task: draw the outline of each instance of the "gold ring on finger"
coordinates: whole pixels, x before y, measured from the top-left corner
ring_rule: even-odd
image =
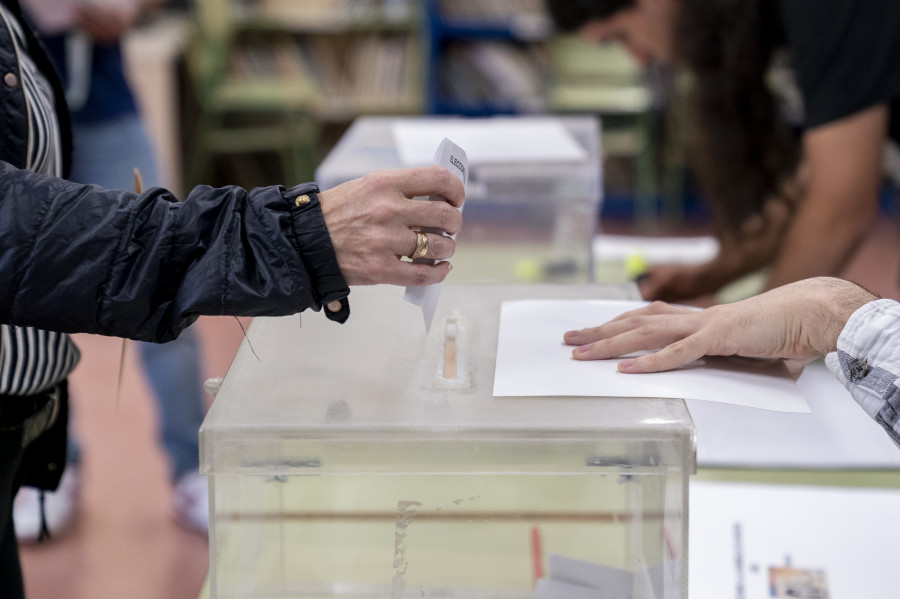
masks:
[[[426,234],[420,231],[416,231],[416,247],[412,254],[408,256],[412,259],[424,258],[428,249],[428,238]]]

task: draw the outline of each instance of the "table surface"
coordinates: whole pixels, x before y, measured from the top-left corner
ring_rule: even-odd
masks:
[[[691,480],[744,483],[763,483],[785,485],[803,485],[808,486],[900,489],[900,470],[868,470],[782,469],[778,470],[750,468],[713,468],[701,466]],[[207,599],[209,595],[208,580],[199,595],[200,599]],[[631,293],[636,295],[636,290],[632,286]]]

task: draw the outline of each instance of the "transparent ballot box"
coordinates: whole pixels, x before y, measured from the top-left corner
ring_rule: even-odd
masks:
[[[210,591],[212,599],[265,598],[405,598],[526,599],[577,598],[680,599],[686,598],[688,478],[695,470],[695,432],[683,400],[586,397],[494,397],[492,391],[501,301],[528,298],[628,298],[628,288],[607,286],[529,285],[445,285],[431,329],[426,335],[420,308],[401,300],[403,289],[388,287],[353,288],[352,317],[340,326],[317,314],[254,319],[201,429],[201,469],[211,480]]]
[[[438,144],[423,147],[418,164],[402,158],[410,152],[402,152],[396,139],[397,128],[419,126],[432,128],[461,145],[470,157],[463,230],[458,234],[452,282],[591,282],[593,274],[591,247],[602,198],[600,124],[594,116],[558,117],[517,116],[480,118],[440,117],[364,117],[356,120],[316,170],[316,181],[323,190],[376,170],[399,168],[419,164],[430,164]],[[545,127],[558,128],[563,141],[577,149],[577,155],[560,148],[560,156],[555,156],[558,145],[549,143],[543,148],[540,134]],[[476,127],[480,127],[491,137],[496,130],[501,139],[468,148],[465,142],[478,137]],[[519,132],[521,138],[508,140],[512,149],[503,146],[503,132]],[[522,142],[540,148],[535,152],[514,148]]]

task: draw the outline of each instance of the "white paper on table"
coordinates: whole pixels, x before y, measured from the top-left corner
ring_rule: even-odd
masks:
[[[867,415],[846,389],[820,360],[807,365],[796,384],[811,407],[812,414],[779,414],[735,406],[688,400],[687,405],[697,430],[697,462],[699,466],[769,468],[844,468],[893,469],[900,468],[900,451],[880,425]]]
[[[678,574],[681,561],[674,558],[655,564],[644,570],[631,571],[598,563],[551,553],[549,557],[549,575],[537,581],[533,599],[619,599],[632,596],[649,597],[661,597],[663,592],[659,585],[665,584],[673,588],[680,588],[681,584]],[[677,578],[665,581],[666,571],[675,574]]]
[[[624,312],[645,306],[646,302],[595,300],[515,300],[502,303],[493,396],[568,396],[657,397],[707,400],[783,412],[810,412],[809,408],[783,363],[779,361],[732,358],[704,358],[676,371],[647,374],[624,374],[617,371],[618,358],[610,360],[578,361],[571,357],[572,347],[563,343],[564,332],[602,324]]]
[[[469,163],[466,152],[452,141],[445,137],[440,143],[434,155],[433,164],[443,166],[456,176],[465,185],[468,179]],[[441,284],[434,284],[425,286],[407,287],[403,299],[418,306],[422,309],[426,330],[429,331],[440,295]],[[426,199],[430,201],[444,201],[444,197],[433,195]],[[422,228],[423,232],[435,234],[444,234],[442,231]],[[449,236],[455,240],[455,235]]]
[[[641,256],[648,264],[676,263],[685,264],[695,264],[708,261],[717,255],[720,244],[714,236],[682,237],[649,237],[602,234],[595,237],[593,243],[594,259],[600,262],[623,261],[635,255]]]
[[[689,596],[693,599],[767,599],[774,597],[886,598],[898,596],[895,547],[900,534],[900,524],[892,516],[900,502],[900,490],[887,490],[724,483],[692,480],[690,488]],[[795,594],[786,594],[784,586],[792,582]],[[773,579],[777,581],[776,594],[772,593]],[[817,595],[815,585],[823,586]]]
[[[576,162],[586,159],[586,152],[559,120],[548,118],[491,118],[487,119],[432,119],[400,120],[392,123],[392,133],[401,163],[406,166],[428,164],[422,158],[430,155],[431,151],[443,138],[448,137],[469,150],[470,164],[521,162],[533,162],[538,165],[543,162]]]

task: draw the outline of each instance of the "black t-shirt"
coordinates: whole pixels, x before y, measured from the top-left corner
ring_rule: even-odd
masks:
[[[889,103],[891,110],[890,137],[900,141],[900,0],[780,0],[779,7],[782,28],[790,58],[803,97],[805,112],[805,127],[812,128],[835,121],[880,103]]]

